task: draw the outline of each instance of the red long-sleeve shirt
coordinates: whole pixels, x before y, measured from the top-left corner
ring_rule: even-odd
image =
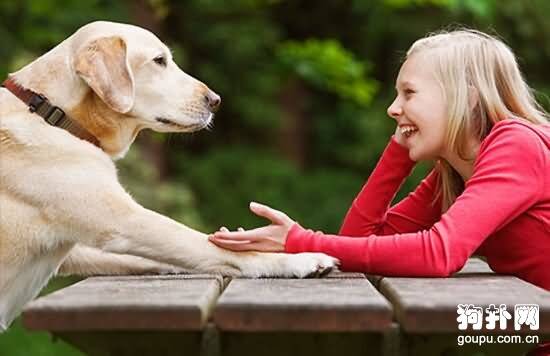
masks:
[[[409,159],[407,150],[392,139],[386,148],[377,166],[347,213],[339,236],[306,230],[296,223],[289,231],[285,247],[286,252],[322,252],[341,259],[341,269],[391,276],[424,276],[441,277],[448,276],[460,269],[474,252],[487,258],[488,263],[495,272],[514,275],[550,291],[550,125],[538,126],[526,124],[515,120],[505,120],[496,124],[481,144],[471,177],[465,184],[465,189],[445,214],[441,214],[441,201],[433,203],[438,175],[433,170],[411,194],[393,207],[389,207],[401,184],[410,173],[415,163]]]

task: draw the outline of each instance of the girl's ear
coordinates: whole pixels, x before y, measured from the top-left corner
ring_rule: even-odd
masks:
[[[478,104],[479,102],[479,91],[474,86],[470,85],[468,87],[468,102],[470,111],[473,111]]]

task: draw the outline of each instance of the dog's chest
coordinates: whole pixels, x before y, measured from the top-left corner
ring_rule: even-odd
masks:
[[[3,328],[7,328],[14,318],[18,315],[25,304],[35,298],[54,274],[70,249],[68,245],[67,248],[61,249],[55,253],[40,256],[26,263],[15,270],[9,267],[1,280],[7,285],[0,284],[0,333]]]

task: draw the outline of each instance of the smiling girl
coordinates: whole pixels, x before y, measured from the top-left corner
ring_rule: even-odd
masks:
[[[209,237],[218,246],[234,250],[284,251],[290,253],[307,252],[322,252],[340,259],[342,270],[393,276],[447,277],[462,268],[470,256],[475,253],[486,257],[488,263],[495,272],[514,275],[550,291],[550,128],[547,115],[536,102],[519,69],[514,55],[503,42],[486,34],[471,30],[461,30],[429,36],[416,41],[408,51],[396,81],[397,96],[388,109],[388,115],[396,121],[397,128],[372,174],[348,211],[338,236],[305,229],[281,212],[253,202],[250,207],[254,213],[272,221],[270,225],[254,229],[231,232],[224,228]],[[394,195],[419,160],[431,160],[436,162],[434,169],[407,198],[390,208]]]

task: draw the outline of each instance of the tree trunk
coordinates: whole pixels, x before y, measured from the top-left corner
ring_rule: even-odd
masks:
[[[141,133],[137,143],[146,160],[154,166],[158,179],[163,181],[169,174],[169,170],[165,140],[155,139],[153,131],[147,130]],[[145,0],[128,0],[130,12],[135,24],[148,30],[154,33],[162,39],[162,27],[160,21],[155,15],[155,11],[151,6],[149,1]]]
[[[307,90],[301,81],[295,78],[291,78],[283,87],[280,96],[280,102],[282,114],[280,130],[279,147],[285,158],[292,162],[301,169],[305,168],[307,164],[307,150],[309,142],[309,137],[311,129],[307,113],[307,106],[308,94]]]

